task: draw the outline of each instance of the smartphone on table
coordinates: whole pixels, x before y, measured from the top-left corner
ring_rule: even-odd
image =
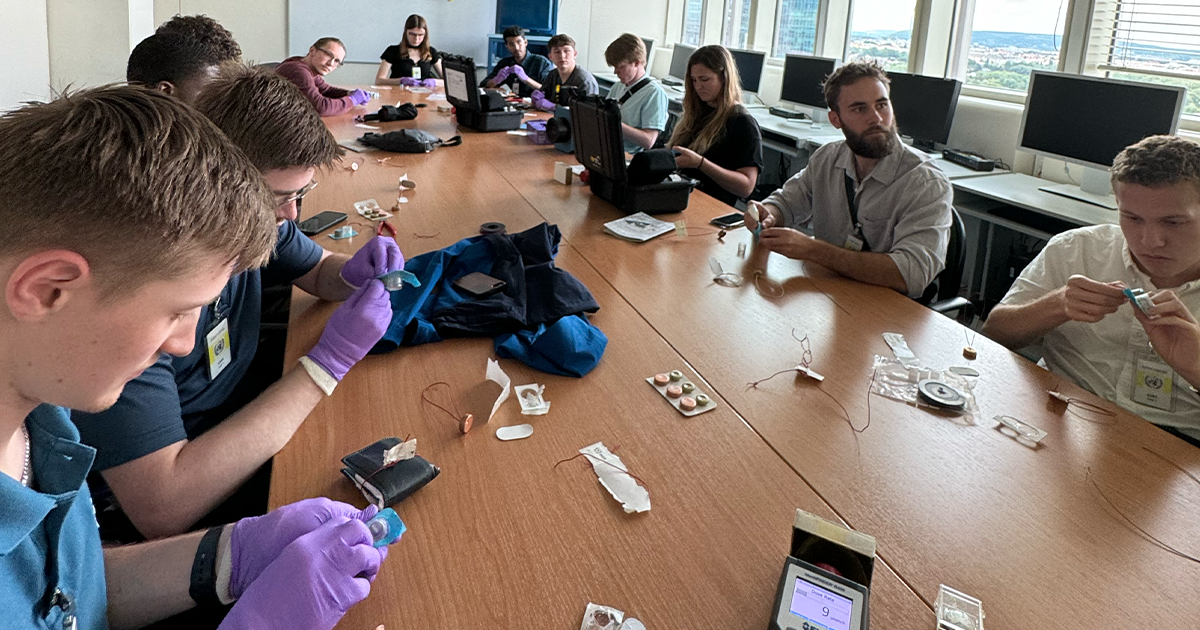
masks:
[[[735,212],[717,217],[711,220],[710,223],[723,229],[731,229],[743,226],[744,224],[744,216],[742,212]]]
[[[303,234],[310,236],[315,235],[334,225],[346,220],[347,216],[346,213],[331,211],[324,211],[313,216],[298,223],[298,227]]]

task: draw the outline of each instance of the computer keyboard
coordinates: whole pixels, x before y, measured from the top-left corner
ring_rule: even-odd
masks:
[[[770,107],[768,111],[772,115],[787,119],[810,120],[810,116],[801,112],[797,112],[793,110],[779,107]]]
[[[951,162],[972,170],[985,172],[994,170],[996,165],[994,160],[984,158],[968,152],[949,149],[945,149],[942,154],[943,158]]]

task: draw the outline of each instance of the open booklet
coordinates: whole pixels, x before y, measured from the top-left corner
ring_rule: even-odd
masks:
[[[674,224],[658,220],[643,212],[639,212],[604,224],[604,228],[606,232],[619,238],[636,242],[644,242],[656,237],[674,230]]]

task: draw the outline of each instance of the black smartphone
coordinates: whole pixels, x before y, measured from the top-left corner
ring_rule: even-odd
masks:
[[[347,213],[332,211],[324,211],[313,216],[298,223],[298,227],[303,234],[310,236],[316,235],[326,229],[347,219]]]
[[[473,272],[454,281],[452,286],[476,298],[483,298],[494,294],[502,290],[507,284],[503,281],[479,272]]]
[[[740,212],[735,212],[729,214],[717,217],[711,220],[710,223],[724,229],[731,229],[744,225],[744,215]]]

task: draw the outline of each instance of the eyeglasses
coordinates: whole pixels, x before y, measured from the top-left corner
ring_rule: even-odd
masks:
[[[323,48],[317,48],[317,50],[323,53],[329,57],[332,61],[335,67],[343,66],[343,60],[337,58],[334,54],[327,50]]]
[[[278,206],[284,206],[292,202],[298,202],[302,199],[318,185],[318,182],[314,180],[302,188],[292,193],[276,193],[276,197]]]

